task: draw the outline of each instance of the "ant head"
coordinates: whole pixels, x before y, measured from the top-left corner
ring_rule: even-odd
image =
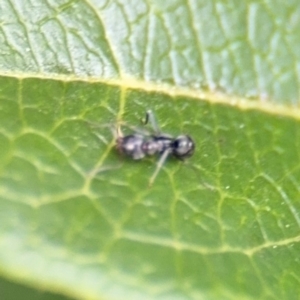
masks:
[[[177,158],[182,159],[192,156],[194,152],[195,148],[195,144],[193,140],[187,135],[180,135],[174,140],[173,145],[173,156],[174,154]]]

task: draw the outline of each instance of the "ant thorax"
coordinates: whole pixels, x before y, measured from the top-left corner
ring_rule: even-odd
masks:
[[[143,151],[148,155],[161,154],[166,151],[166,150],[171,148],[171,145],[173,141],[173,138],[169,136],[165,135],[159,135],[157,136],[151,136],[148,140],[147,138],[145,142],[142,146]]]

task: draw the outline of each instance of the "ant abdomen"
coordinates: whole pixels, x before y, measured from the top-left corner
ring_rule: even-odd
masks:
[[[118,137],[117,140],[117,145],[116,145],[119,152],[128,156],[135,160],[138,160],[143,158],[146,154],[143,150],[144,137],[142,135],[136,134],[131,134],[133,135],[129,135],[122,137]]]

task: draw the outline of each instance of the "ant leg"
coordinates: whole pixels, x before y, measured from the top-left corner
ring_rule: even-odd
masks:
[[[97,133],[98,132],[93,129],[97,128],[102,128],[109,129],[109,130],[112,134],[114,139],[117,139],[118,136],[120,131],[119,132],[118,128],[113,126],[113,124],[101,124],[85,120],[83,121],[91,128],[93,132],[92,133],[100,140],[106,144],[108,144],[109,143],[106,138],[102,135]]]
[[[143,121],[141,122],[145,125],[148,124],[149,120],[149,111],[146,111],[145,121]]]
[[[143,124],[148,124],[146,123],[150,122],[151,126],[153,129],[155,133],[156,134],[160,134],[161,132],[160,128],[159,127],[157,122],[156,121],[154,114],[151,110],[148,110],[146,113],[145,123]]]
[[[119,125],[118,125],[115,130],[114,135],[115,139],[122,137],[123,137],[123,134],[121,130],[121,126]]]
[[[149,181],[149,187],[151,187],[154,181],[158,174],[164,163],[171,151],[172,150],[168,149],[164,151],[158,162],[155,170]]]

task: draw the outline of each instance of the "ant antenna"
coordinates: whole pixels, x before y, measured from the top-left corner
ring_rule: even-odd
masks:
[[[161,156],[158,162],[155,170],[149,181],[149,187],[151,187],[154,182],[154,181],[158,174],[164,163],[171,151],[170,149],[166,149]]]
[[[155,133],[155,134],[159,134],[161,132],[157,122],[156,121],[154,114],[151,109],[146,112],[145,123],[144,121],[145,126],[149,121],[151,125],[151,126]]]

